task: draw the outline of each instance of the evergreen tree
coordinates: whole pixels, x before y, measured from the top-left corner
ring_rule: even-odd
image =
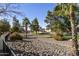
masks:
[[[37,18],[35,18],[32,22],[31,26],[31,30],[36,32],[36,35],[39,30],[39,23]]]
[[[16,15],[15,17],[14,15],[13,20],[12,32],[19,32],[20,26],[19,22],[16,18]]]
[[[23,19],[23,27],[25,27],[26,37],[27,39],[27,35],[28,29],[27,31],[28,27],[28,26],[30,23],[29,19],[26,17]]]
[[[3,20],[0,20],[0,33],[3,33],[9,31],[10,27],[10,26],[9,22],[5,19],[1,19]]]

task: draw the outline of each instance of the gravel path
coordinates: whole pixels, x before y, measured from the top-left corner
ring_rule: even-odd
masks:
[[[17,56],[34,56],[32,55],[37,56],[65,56],[68,55],[66,56],[73,55],[74,55],[73,49],[71,47],[71,41],[66,42],[68,41],[64,41],[60,42],[62,41],[57,41],[49,39],[43,38],[36,38],[32,39],[25,39],[22,41],[11,42],[7,42],[7,44],[14,52]]]

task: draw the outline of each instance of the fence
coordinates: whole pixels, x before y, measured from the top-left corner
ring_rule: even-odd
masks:
[[[10,47],[8,47],[5,41],[6,37],[8,34],[7,32],[7,34],[3,34],[1,37],[1,42],[2,40],[1,44],[2,44],[1,48],[3,52],[4,56],[16,56],[14,52],[12,51]]]

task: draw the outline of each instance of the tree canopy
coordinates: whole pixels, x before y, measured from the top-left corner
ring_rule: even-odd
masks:
[[[31,26],[31,30],[33,31],[37,31],[35,32],[39,31],[39,23],[37,18],[35,18],[32,22]]]
[[[0,22],[0,33],[3,33],[9,31],[10,27],[10,26],[9,22],[5,19],[1,19]]]
[[[19,32],[20,30],[20,26],[19,21],[16,17],[16,16],[13,17],[13,21],[12,30],[11,28],[12,32]]]

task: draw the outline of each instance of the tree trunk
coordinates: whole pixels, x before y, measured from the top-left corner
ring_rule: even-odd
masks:
[[[26,35],[26,39],[27,37],[27,24],[25,27]]]
[[[78,46],[77,35],[75,34],[77,34],[75,26],[71,20],[71,26],[72,38],[73,46],[75,49],[75,54],[78,55]]]
[[[38,33],[38,31],[36,31],[36,36]]]
[[[72,6],[70,6],[70,22],[71,26],[72,38],[73,46],[74,50],[74,54],[77,55],[78,55],[78,44],[77,37],[77,33],[75,23],[75,15],[73,9],[72,11]]]

